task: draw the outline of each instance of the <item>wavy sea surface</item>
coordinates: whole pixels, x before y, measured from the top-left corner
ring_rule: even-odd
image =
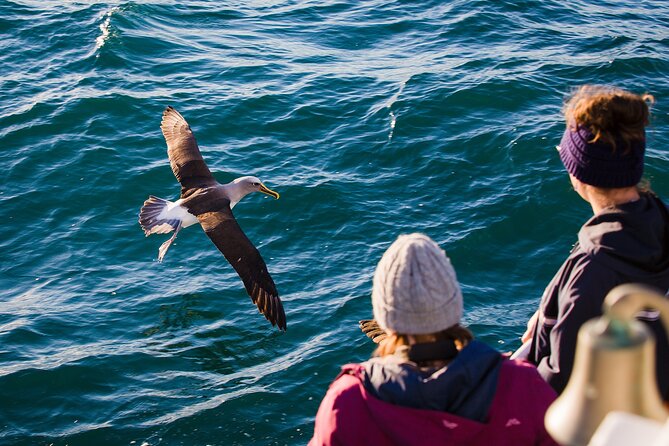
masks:
[[[342,363],[368,359],[374,347],[357,329],[357,321],[371,316],[371,277],[381,254],[399,234],[421,230],[435,239],[449,253],[464,288],[466,323],[485,342],[504,351],[513,350],[545,286],[566,255],[591,209],[572,190],[554,149],[562,134],[561,105],[571,88],[584,83],[613,84],[656,96],[649,136],[646,175],[658,194],[669,198],[669,6],[664,0],[582,1],[403,0],[74,2],[0,0],[0,269],[0,445],[299,445],[308,442],[319,403]],[[238,221],[263,254],[285,305],[289,329],[284,335],[269,325],[252,304],[234,271],[197,226],[182,231],[162,264],[156,261],[158,247],[167,236],[145,237],[137,222],[138,210],[149,194],[175,200],[179,193],[159,127],[162,111],[169,104],[180,110],[192,126],[206,160],[221,182],[252,173],[282,195],[278,201],[254,193],[234,208]]]

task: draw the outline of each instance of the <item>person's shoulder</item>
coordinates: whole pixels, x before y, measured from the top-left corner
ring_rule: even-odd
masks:
[[[521,384],[525,387],[530,386],[552,391],[552,387],[541,377],[535,365],[524,359],[505,359],[502,363],[502,367],[500,373],[500,381],[507,381],[500,384],[505,385],[513,385],[517,383]]]
[[[523,374],[528,376],[536,374],[538,376],[539,376],[535,366],[527,360],[523,359],[513,359],[505,357],[502,363],[502,370],[512,374]]]
[[[361,393],[361,388],[359,375],[363,369],[363,365],[361,364],[352,363],[342,366],[339,374],[330,385],[328,392],[331,396],[338,396],[342,395],[347,396],[351,396]]]
[[[604,250],[593,250],[593,251],[585,253],[576,260],[570,272],[569,277],[562,289],[563,293],[573,294],[577,297],[585,294],[590,296],[605,293],[612,285],[620,282],[620,273],[616,267],[611,264],[610,254]]]

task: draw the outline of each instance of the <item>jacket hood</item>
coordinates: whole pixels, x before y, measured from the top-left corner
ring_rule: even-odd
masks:
[[[495,394],[500,369],[503,359],[498,352],[485,344],[477,341],[472,341],[463,349],[447,367],[436,369],[420,369],[414,363],[406,362],[406,357],[398,355],[372,359],[362,364],[364,372],[360,376],[361,381],[366,390],[378,399],[401,406],[447,412],[467,419],[481,422],[485,421]]]
[[[601,263],[633,279],[653,282],[651,277],[665,275],[669,269],[669,212],[663,203],[652,194],[642,192],[640,200],[606,209],[586,222],[579,232],[579,243],[582,249]]]

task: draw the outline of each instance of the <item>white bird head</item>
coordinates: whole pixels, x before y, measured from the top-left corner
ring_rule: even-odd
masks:
[[[253,192],[260,192],[270,196],[276,199],[279,199],[280,195],[276,192],[266,187],[259,178],[252,176],[246,176],[235,179],[233,182],[238,187],[242,197]]]

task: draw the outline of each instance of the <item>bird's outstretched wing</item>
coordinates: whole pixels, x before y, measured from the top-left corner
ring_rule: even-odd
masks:
[[[169,105],[163,113],[161,129],[166,141],[169,161],[174,174],[176,178],[182,186],[182,193],[190,188],[203,187],[213,184],[215,180],[203,159],[192,131],[183,116]]]
[[[243,282],[247,292],[262,314],[274,325],[285,332],[286,328],[286,316],[275,285],[259,252],[244,233],[234,217],[228,205],[218,210],[205,212],[196,216],[205,232],[237,272]]]
[[[377,321],[373,320],[363,320],[359,321],[359,326],[363,333],[369,337],[374,343],[379,343],[387,337],[387,333],[378,325]]]

